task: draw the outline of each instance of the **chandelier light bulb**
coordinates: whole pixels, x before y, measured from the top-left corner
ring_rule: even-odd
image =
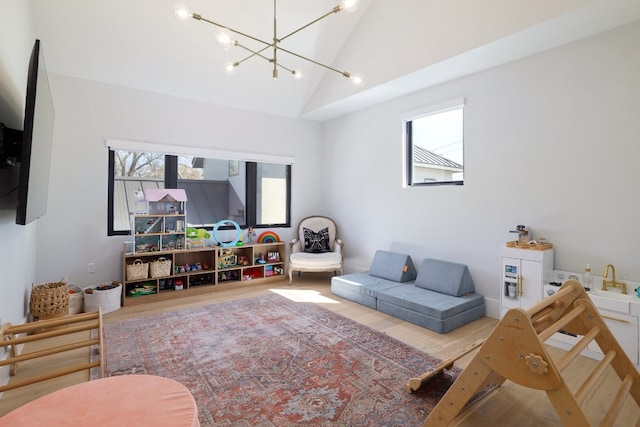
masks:
[[[236,43],[232,36],[230,32],[225,28],[221,28],[216,31],[216,40],[221,47],[225,50],[229,49]]]
[[[364,85],[364,79],[362,75],[360,74],[353,74],[348,78],[350,78],[353,85],[357,87],[360,87]]]
[[[185,20],[192,16],[192,15],[187,7],[183,4],[176,4],[174,7],[174,14],[177,18],[181,20]]]
[[[226,62],[224,65],[224,69],[227,75],[231,75],[235,73],[236,69],[239,65],[238,63],[230,62]]]
[[[299,70],[293,69],[291,72],[293,76],[296,80],[299,80],[303,78],[303,73]]]
[[[353,12],[357,10],[359,1],[357,0],[342,0],[340,6],[341,10],[343,10],[347,12]]]

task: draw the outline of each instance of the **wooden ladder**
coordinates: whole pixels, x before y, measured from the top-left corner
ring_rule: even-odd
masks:
[[[584,413],[582,404],[608,367],[612,367],[622,382],[619,389],[611,398],[612,402],[599,426],[611,426],[622,408],[626,397],[630,395],[640,407],[640,375],[603,320],[581,285],[576,280],[569,280],[563,284],[557,293],[539,302],[527,310],[517,308],[509,310],[484,342],[472,360],[427,418],[423,426],[447,426],[461,411],[467,403],[482,387],[491,382],[501,384],[507,379],[522,386],[545,391],[563,425],[581,427],[591,425]],[[560,374],[594,339],[605,356],[574,393]],[[556,362],[551,359],[544,344],[547,339],[561,330],[583,337]]]

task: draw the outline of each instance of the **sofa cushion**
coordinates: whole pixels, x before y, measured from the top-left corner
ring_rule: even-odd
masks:
[[[414,280],[416,279],[416,270],[410,256],[405,254],[381,250],[377,250],[375,254],[369,271],[369,275],[380,278],[402,283]]]
[[[377,300],[377,310],[442,334],[447,333],[482,317],[485,315],[485,304],[478,305],[454,315],[450,316],[445,319],[440,319],[387,302],[383,300]]]
[[[381,290],[377,293],[378,301],[383,301],[389,304],[423,314],[438,319],[445,319],[464,312],[477,306],[484,306],[484,297],[475,293],[460,297],[456,297],[437,292],[424,289],[412,285],[406,284],[386,290]]]
[[[315,254],[304,252],[295,252],[290,255],[290,263],[294,265],[296,270],[313,269],[323,268],[330,269],[334,268],[336,269],[340,269],[342,264],[342,258],[340,254],[335,252],[328,252]]]
[[[423,262],[417,275],[414,286],[448,295],[455,296],[460,296],[473,293],[475,290],[474,284],[467,266],[463,264],[427,258]]]
[[[334,295],[362,304],[371,308],[376,309],[377,303],[377,293],[381,290],[390,289],[398,286],[402,286],[403,284],[393,281],[372,276],[365,272],[360,273],[353,273],[341,276],[334,276],[331,280],[331,291]]]

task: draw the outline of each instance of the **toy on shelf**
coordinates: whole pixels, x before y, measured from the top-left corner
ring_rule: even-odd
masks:
[[[255,242],[256,238],[256,233],[254,227],[250,226],[247,229],[247,240],[249,244],[253,244]]]
[[[276,251],[274,252],[268,252],[267,255],[267,261],[270,262],[280,262],[280,253]]]
[[[518,233],[518,240],[512,241],[508,241],[506,244],[507,247],[522,249],[539,250],[545,250],[553,248],[553,245],[546,240],[545,238],[541,237],[536,240],[531,239],[530,229],[524,225],[517,225],[516,230],[510,230],[510,233]]]
[[[258,243],[276,243],[280,241],[279,235],[272,231],[264,231],[266,232],[261,233],[259,237],[258,238]]]
[[[218,265],[220,269],[232,267],[238,265],[238,256],[228,249],[223,249],[218,259]]]
[[[223,220],[216,223],[213,229],[213,234],[214,238],[220,246],[225,247],[229,247],[237,245],[241,238],[242,233],[239,224],[234,221],[230,220]],[[219,238],[218,233],[219,228],[225,225],[233,225],[236,231],[236,236],[232,241],[228,242],[224,242]]]

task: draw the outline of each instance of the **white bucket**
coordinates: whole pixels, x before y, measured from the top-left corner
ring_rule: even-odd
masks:
[[[109,313],[118,310],[121,306],[121,298],[122,284],[117,283],[117,286],[111,289],[99,290],[97,288],[102,285],[109,285],[113,282],[108,282],[101,284],[91,285],[84,288],[84,299],[85,313],[94,312],[101,308],[102,314]]]
[[[73,285],[68,285],[69,293],[69,315],[79,314],[83,312],[84,298],[83,291],[80,287]]]

